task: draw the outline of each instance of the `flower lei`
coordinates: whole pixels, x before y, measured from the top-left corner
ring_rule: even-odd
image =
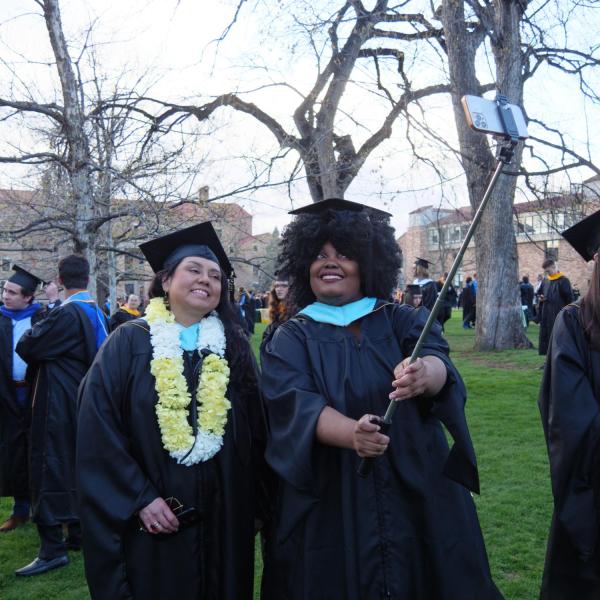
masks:
[[[210,352],[203,360],[197,393],[198,413],[198,429],[195,438],[188,420],[188,408],[191,402],[191,396],[184,374],[183,355],[179,337],[180,327],[176,324],[174,316],[167,308],[162,298],[153,298],[145,311],[145,317],[149,325],[153,355],[150,365],[152,374],[155,378],[158,401],[155,408],[161,434],[163,446],[178,463],[190,466],[208,460],[217,454],[222,446],[228,411],[232,404],[225,396],[229,380],[229,367],[224,356],[226,343],[223,325],[216,312],[212,312],[201,321],[197,344],[198,351],[206,350]]]

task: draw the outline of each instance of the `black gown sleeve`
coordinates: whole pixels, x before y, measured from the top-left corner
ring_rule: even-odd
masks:
[[[312,469],[315,434],[318,419],[327,402],[318,389],[312,375],[305,344],[300,331],[300,325],[294,322],[288,322],[278,327],[272,339],[263,346],[261,357],[262,372],[261,387],[268,410],[269,427],[270,431],[266,454],[268,462],[281,477],[299,491],[312,495],[316,495],[314,474]]]
[[[600,410],[590,377],[591,364],[586,343],[578,320],[577,307],[573,306],[560,312],[556,319],[540,393],[539,403],[549,456],[552,487],[556,515],[574,547],[582,558],[588,558],[593,555],[598,539],[597,513],[594,504],[594,478],[598,476],[596,472],[598,451],[600,443]]]
[[[74,320],[75,316],[68,313],[69,309],[65,306],[50,312],[47,317],[37,323],[21,337],[15,350],[25,362],[30,363],[55,360],[61,356],[77,349],[81,343],[79,328]]]
[[[121,535],[135,514],[159,496],[129,451],[130,441],[128,437],[123,412],[129,391],[128,380],[132,365],[132,328],[120,327],[104,343],[80,387],[76,466],[76,470],[86,562],[86,576],[91,588],[107,590],[106,599],[131,598],[126,577],[124,557],[121,545]]]
[[[454,442],[444,468],[446,475],[474,492],[479,493],[479,479],[475,453],[468,428],[464,409],[466,401],[466,391],[463,381],[449,357],[449,346],[441,334],[440,322],[435,322],[422,348],[420,356],[436,356],[445,364],[447,372],[447,380],[441,391],[434,398],[424,398],[423,402],[431,402],[431,412],[446,428],[452,437]],[[425,325],[429,312],[423,308],[411,309],[409,306],[396,307],[393,325],[404,356],[410,356]]]
[[[561,277],[559,280],[560,284],[559,288],[559,292],[562,302],[562,306],[566,306],[574,301],[574,297],[571,285],[569,279],[565,277]]]

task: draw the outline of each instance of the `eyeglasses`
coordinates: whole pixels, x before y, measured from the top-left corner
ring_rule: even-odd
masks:
[[[164,500],[175,516],[176,516],[182,512],[184,508],[183,504],[175,497],[169,497]],[[140,518],[138,516],[139,532],[149,533]]]

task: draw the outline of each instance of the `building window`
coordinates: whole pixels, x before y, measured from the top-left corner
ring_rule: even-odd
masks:
[[[10,258],[8,258],[4,257],[0,259],[0,271],[5,272],[6,272],[10,271],[12,266]]]
[[[259,266],[257,265],[253,265],[252,268],[253,276],[257,276],[259,273]]]
[[[134,294],[134,284],[130,283],[126,283],[124,287],[125,289],[125,293],[127,297],[132,294]]]
[[[545,259],[549,259],[557,261],[559,257],[559,244],[558,240],[550,240],[545,242]]]
[[[438,228],[428,228],[427,233],[428,243],[429,247],[436,247],[439,243],[439,233],[437,229]]]
[[[461,241],[461,230],[460,226],[452,226],[449,231],[449,239],[450,243],[456,243]]]

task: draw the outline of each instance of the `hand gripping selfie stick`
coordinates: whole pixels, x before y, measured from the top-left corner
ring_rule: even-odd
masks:
[[[514,153],[514,149],[518,142],[526,136],[521,133],[513,115],[514,106],[508,104],[507,97],[497,94],[496,103],[502,126],[502,131],[491,131],[503,138],[506,144],[499,148],[497,159],[497,165],[459,251],[454,260],[444,284],[430,313],[427,321],[410,357],[409,364],[414,363],[419,356],[422,347],[435,321],[441,307],[444,302],[447,292],[477,227],[504,165],[508,165],[511,161]],[[380,425],[380,433],[387,434],[391,425],[394,413],[397,407],[397,401],[391,400],[383,418],[377,417],[371,422]],[[358,470],[358,475],[364,478],[370,473],[374,458],[362,458]]]

